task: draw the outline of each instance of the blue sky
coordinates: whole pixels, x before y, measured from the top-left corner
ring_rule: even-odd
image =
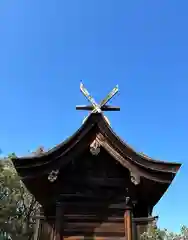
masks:
[[[144,152],[152,157],[165,160],[182,162],[183,166],[168,191],[155,208],[155,214],[160,214],[159,226],[168,228],[175,231],[179,229],[181,224],[188,224],[187,158],[188,132],[188,113],[187,109],[188,97],[188,36],[187,29],[188,17],[187,12],[188,2],[184,0],[180,1],[171,0],[167,1],[160,0],[156,1],[92,0],[63,0],[50,1],[27,0],[13,1],[1,0],[0,5],[0,29],[1,33],[0,44],[0,103],[1,107],[0,130],[0,145],[4,155],[14,151],[19,155],[27,154],[28,150],[35,150],[40,144],[47,148],[52,147],[71,135],[80,125],[87,112],[75,111],[75,105],[87,102],[79,90],[79,84],[81,79],[99,102],[115,85],[119,83],[120,93],[112,102],[121,107],[121,111],[108,114],[113,128],[119,135],[137,150]]]

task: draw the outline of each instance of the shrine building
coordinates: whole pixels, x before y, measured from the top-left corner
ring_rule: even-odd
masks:
[[[105,116],[103,111],[108,110],[118,110],[118,108],[106,105],[107,101],[117,92],[117,88],[107,99],[100,104],[90,101],[93,98],[88,98],[92,105],[79,108],[93,111],[91,113],[76,132],[65,141],[47,152],[26,157],[16,157],[12,160],[17,171],[27,188],[35,197],[41,206],[41,211],[37,219],[35,240],[80,239],[105,239],[103,240],[116,239],[137,240],[143,232],[147,230],[148,226],[158,219],[152,215],[153,209],[170,185],[179,169],[182,164],[155,160],[143,154],[137,152],[116,135]],[[82,91],[87,98],[89,93],[84,91]]]

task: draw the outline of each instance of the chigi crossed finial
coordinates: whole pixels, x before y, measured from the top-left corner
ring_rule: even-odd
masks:
[[[90,94],[84,86],[82,82],[80,84],[80,89],[81,91],[91,104],[92,105],[82,105],[76,106],[76,109],[79,110],[88,110],[92,112],[90,113],[101,113],[103,111],[119,111],[120,109],[119,107],[106,105],[118,92],[119,91],[118,86],[118,85],[114,88],[112,90],[100,103],[99,105],[95,100]]]

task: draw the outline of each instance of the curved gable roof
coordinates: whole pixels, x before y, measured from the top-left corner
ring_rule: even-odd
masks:
[[[145,196],[152,197],[152,205],[155,205],[163,194],[167,189],[175,176],[181,165],[178,163],[173,163],[155,160],[144,155],[138,153],[126,143],[119,138],[114,132],[103,116],[103,114],[90,114],[87,119],[75,133],[65,141],[48,151],[40,154],[26,157],[16,157],[12,159],[15,167],[18,173],[29,187],[32,187],[33,192],[41,186],[35,185],[31,178],[39,178],[43,175],[48,174],[52,170],[57,169],[68,163],[71,160],[75,158],[86,149],[87,149],[92,141],[97,138],[101,144],[101,147],[105,148],[111,155],[125,167],[137,174],[139,177],[143,177],[140,187],[141,195],[145,192]],[[150,187],[150,193],[147,192],[149,185]]]
[[[13,160],[14,161],[16,165],[20,166],[20,167],[25,165],[26,167],[28,161],[32,160],[32,162],[37,161],[45,161],[46,157],[48,158],[51,157],[53,158],[54,153],[55,153],[61,150],[62,153],[62,151],[66,151],[72,143],[80,139],[95,126],[97,125],[102,133],[106,136],[112,140],[116,142],[117,145],[124,151],[128,154],[137,158],[135,159],[138,163],[147,164],[151,164],[161,170],[168,170],[173,172],[177,172],[179,169],[181,165],[180,163],[163,161],[154,159],[144,154],[135,151],[130,145],[126,143],[119,137],[115,134],[113,130],[107,122],[104,117],[103,114],[99,113],[98,114],[94,113],[95,114],[91,114],[81,126],[74,134],[58,145],[46,152],[42,152],[41,154],[22,157],[14,157]]]
[[[39,155],[30,156],[26,157],[17,157],[12,159],[15,166],[19,173],[23,173],[24,169],[30,171],[33,169],[40,168],[41,170],[53,166],[57,160],[60,165],[64,163],[65,155],[67,159],[68,153],[71,160],[73,152],[72,149],[77,145],[83,141],[86,136],[95,129],[97,128],[102,135],[116,150],[124,159],[128,159],[130,163],[145,170],[149,170],[155,172],[155,173],[159,172],[165,174],[171,174],[170,181],[172,180],[182,164],[161,161],[155,160],[144,155],[138,153],[126,143],[119,138],[114,132],[101,113],[88,115],[90,116],[87,119],[81,126],[73,135],[63,142],[50,150]],[[61,163],[59,160],[61,157]],[[24,173],[20,175],[25,175]]]

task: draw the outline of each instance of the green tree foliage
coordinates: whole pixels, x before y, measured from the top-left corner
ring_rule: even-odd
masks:
[[[38,209],[38,204],[35,200],[33,196],[28,192],[23,183],[18,176],[14,167],[11,161],[12,154],[6,158],[0,161],[0,239],[8,239],[4,236],[10,236],[14,240],[18,239],[21,240],[31,239],[31,237],[33,234],[33,226],[32,221],[34,221],[32,217]]]
[[[179,234],[171,232],[170,232],[166,229],[162,230],[155,228],[149,228],[148,232],[143,234],[141,237],[141,240],[188,240],[188,228],[186,226],[182,226],[182,227]]]

